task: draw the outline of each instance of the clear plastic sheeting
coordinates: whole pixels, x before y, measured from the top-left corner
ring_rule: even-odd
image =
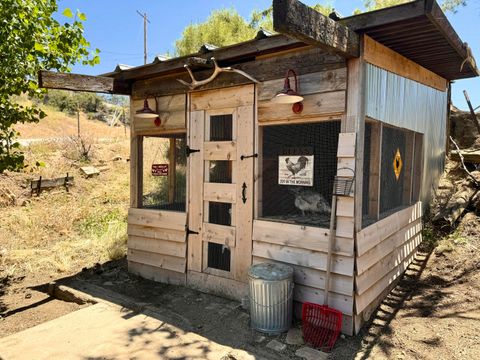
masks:
[[[443,172],[444,166],[446,130],[447,92],[443,92],[392,73],[367,63],[366,68],[366,116],[394,126],[411,130],[424,134],[423,151],[424,155],[422,184],[420,198],[426,205],[430,198],[432,189],[436,187],[437,181]]]

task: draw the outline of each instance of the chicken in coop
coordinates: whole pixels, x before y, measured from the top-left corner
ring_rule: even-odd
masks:
[[[308,158],[304,156],[300,156],[297,161],[298,162],[294,163],[288,158],[285,159],[287,169],[293,174],[288,177],[293,177],[302,170],[305,169],[308,162]]]
[[[292,188],[291,190],[295,197],[294,203],[295,207],[301,211],[303,216],[308,213],[330,214],[331,210],[330,206],[321,194],[310,189],[306,189]]]

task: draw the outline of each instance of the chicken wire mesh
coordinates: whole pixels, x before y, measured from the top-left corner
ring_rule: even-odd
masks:
[[[297,224],[324,227],[329,227],[333,184],[337,166],[337,155],[338,139],[340,131],[340,120],[308,124],[282,125],[264,127],[262,137],[262,155],[261,170],[262,180],[261,203],[258,215],[262,218]]]
[[[377,123],[366,123],[365,129],[364,148],[362,211],[363,216],[362,227],[366,227],[379,219],[383,218],[417,201],[419,197],[420,185],[419,185],[422,162],[422,135],[411,131]]]
[[[141,204],[143,208],[178,211],[185,211],[186,193],[186,140],[184,134],[177,137],[161,137],[147,136],[143,137],[142,144],[143,148],[142,152],[143,156],[141,163],[143,173],[141,186],[142,192]],[[174,151],[173,158],[170,154]]]

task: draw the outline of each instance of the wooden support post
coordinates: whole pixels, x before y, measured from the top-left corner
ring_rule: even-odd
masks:
[[[379,216],[379,199],[381,159],[382,130],[381,124],[382,123],[376,122],[371,126],[370,147],[370,151],[369,182],[368,207],[368,214],[370,219],[378,220]]]
[[[480,135],[480,125],[479,121],[478,121],[474,110],[470,100],[468,94],[466,90],[463,90],[463,92],[469,108],[472,120],[477,129],[477,130]]]
[[[356,157],[355,170],[356,174],[355,181],[355,232],[358,232],[362,226],[362,207],[364,150],[365,116],[365,64],[362,57],[347,60],[348,79],[347,90],[346,113],[345,121],[342,124],[342,132],[356,132]]]
[[[328,51],[333,52],[348,58],[359,57],[360,51],[360,44],[359,35],[345,26],[327,17],[308,6],[296,0],[273,0],[273,26],[275,31],[282,33],[293,38],[298,39],[308,44],[320,47]]]
[[[176,138],[170,138],[169,165],[168,181],[169,187],[168,197],[169,199],[169,203],[172,204],[175,202],[176,177]]]
[[[37,189],[37,196],[39,196],[41,192],[41,188],[42,176],[40,176],[39,179]]]

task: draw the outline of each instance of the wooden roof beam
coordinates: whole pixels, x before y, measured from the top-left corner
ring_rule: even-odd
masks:
[[[50,89],[56,89],[102,93],[125,95],[131,95],[131,88],[128,83],[114,78],[99,76],[95,76],[67,73],[61,73],[49,71],[40,71],[38,75],[39,87]]]
[[[359,57],[360,40],[358,35],[347,27],[327,17],[308,6],[296,0],[273,0],[273,22],[274,30],[311,45],[313,45],[349,58]]]

